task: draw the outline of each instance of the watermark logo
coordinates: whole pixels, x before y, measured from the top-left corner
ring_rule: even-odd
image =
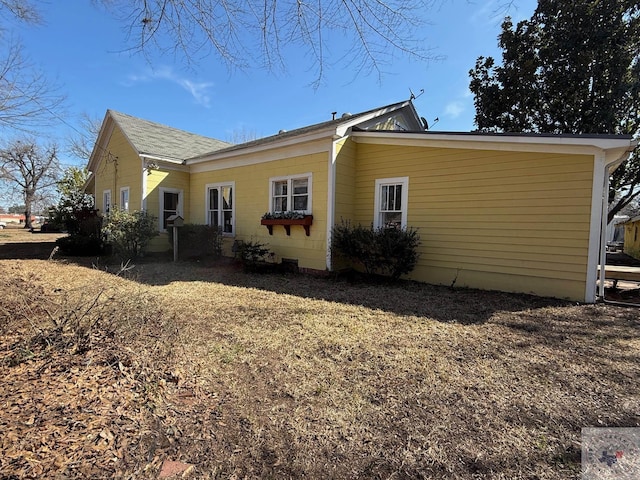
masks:
[[[640,479],[640,428],[582,428],[582,480],[631,479]]]

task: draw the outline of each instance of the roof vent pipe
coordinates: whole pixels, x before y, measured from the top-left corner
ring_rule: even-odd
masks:
[[[335,120],[336,119],[337,111],[331,112],[332,114],[332,120]]]

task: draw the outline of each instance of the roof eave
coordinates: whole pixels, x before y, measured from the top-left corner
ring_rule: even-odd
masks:
[[[224,149],[184,160],[184,164],[191,165],[226,158],[257,153],[277,148],[286,147],[297,144],[310,142],[327,138],[332,138],[336,136],[336,126],[309,133],[287,137],[281,140],[275,138],[274,140],[267,143],[240,148]]]
[[[629,136],[594,136],[580,135],[570,136],[550,135],[508,134],[504,135],[496,134],[459,133],[409,132],[381,131],[362,131],[354,130],[351,135],[356,142],[369,143],[418,144],[446,148],[493,149],[502,149],[525,150],[531,148],[555,148],[559,151],[575,149],[580,149],[585,151],[600,150],[607,152],[607,164],[613,163],[626,156],[636,148],[638,142]]]

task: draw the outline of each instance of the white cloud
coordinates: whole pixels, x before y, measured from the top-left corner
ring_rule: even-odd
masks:
[[[143,74],[133,74],[129,75],[123,84],[126,86],[132,86],[138,83],[146,83],[157,79],[166,80],[178,85],[186,91],[192,96],[196,103],[206,108],[210,108],[211,98],[209,92],[214,83],[208,82],[195,82],[185,77],[180,76],[169,67],[164,66]]]
[[[461,101],[452,101],[445,106],[444,114],[446,117],[454,119],[459,117],[465,110],[464,105]]]

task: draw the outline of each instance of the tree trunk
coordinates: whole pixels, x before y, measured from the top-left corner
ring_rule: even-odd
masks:
[[[24,214],[25,214],[24,228],[29,229],[33,228],[31,220],[32,206],[34,195],[27,191],[24,196],[25,202],[25,210]]]

